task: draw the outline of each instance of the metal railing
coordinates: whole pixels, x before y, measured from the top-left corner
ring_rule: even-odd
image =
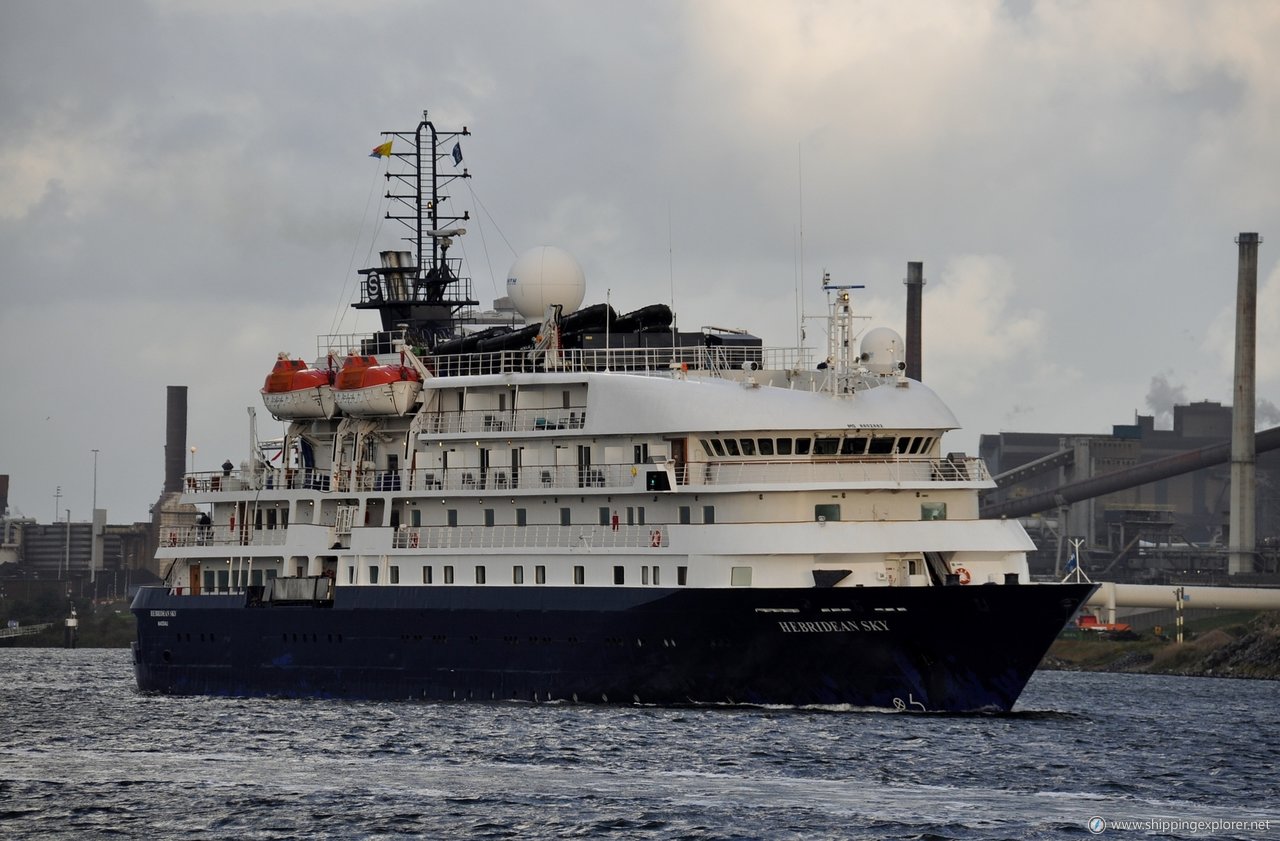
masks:
[[[280,546],[284,544],[287,531],[287,526],[264,528],[238,524],[233,527],[226,525],[195,525],[162,529],[160,536],[160,547],[229,546]]]
[[[366,469],[337,471],[293,468],[276,468],[231,474],[188,474],[187,487],[190,492],[284,489],[350,493],[507,491],[634,487],[638,474],[661,466],[618,463],[587,465],[544,465],[480,468],[476,466],[387,470]],[[986,482],[991,478],[984,462],[978,457],[934,459],[916,457],[852,458],[846,460],[762,459],[685,464],[675,470],[676,485],[719,485],[843,483],[879,483],[887,485],[929,482],[952,483]]]

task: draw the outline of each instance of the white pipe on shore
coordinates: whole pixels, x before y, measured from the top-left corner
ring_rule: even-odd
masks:
[[[1087,601],[1085,606],[1108,609],[1110,615],[1108,621],[1115,622],[1114,611],[1116,607],[1175,608],[1177,600],[1176,590],[1183,590],[1184,608],[1221,608],[1259,610],[1280,610],[1280,588],[1261,588],[1155,585],[1119,584],[1112,582],[1100,582],[1099,587]]]

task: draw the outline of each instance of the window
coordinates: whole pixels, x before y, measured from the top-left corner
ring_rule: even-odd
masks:
[[[792,452],[792,439],[788,438],[779,438],[776,442],[776,451],[778,455],[790,455]]]
[[[355,566],[348,566],[348,583],[355,583]]]
[[[711,442],[707,439],[700,439],[700,442],[705,453],[708,457],[714,457],[715,454],[713,450]]]
[[[422,584],[432,584],[432,566],[424,566],[422,569]]]
[[[456,509],[449,509],[447,512],[447,523],[449,527],[457,527],[458,523],[458,513]]]
[[[688,570],[688,566],[677,566],[677,582],[678,586],[687,586]]]
[[[811,439],[805,438],[795,440],[795,454],[800,455],[806,455],[810,453]]]
[[[733,439],[725,439],[723,442],[729,456],[739,456],[740,454],[737,441]]]
[[[659,577],[659,571],[660,567],[656,565],[652,567],[652,581],[653,585],[657,586],[660,584]]]
[[[921,504],[921,520],[930,521],[947,519],[947,504],[944,502],[927,502]]]
[[[581,585],[585,583],[585,570],[584,566],[578,565],[573,566],[573,580],[575,585]]]
[[[871,439],[869,451],[870,455],[887,455],[892,453],[895,440],[893,436],[878,436]]]
[[[522,565],[513,566],[513,584],[524,584],[524,569]]]
[[[740,440],[740,445],[743,456],[751,456],[755,455],[755,443],[753,439],[745,438]]]
[[[820,456],[825,455],[834,455],[838,452],[840,439],[831,437],[824,437],[815,439],[813,453]]]
[[[752,568],[748,566],[736,566],[731,568],[731,586],[750,586],[752,581]]]
[[[454,584],[454,567],[451,565],[446,565],[443,567],[444,579],[444,584]]]
[[[867,441],[866,437],[850,437],[844,439],[841,446],[841,455],[860,455],[865,453]]]
[[[546,567],[543,565],[535,565],[535,584],[546,584]]]
[[[368,568],[368,580],[370,584],[377,584],[379,577],[379,568],[375,565],[370,565]]]
[[[639,506],[636,510],[637,517],[636,522],[637,525],[645,525],[645,510],[643,506]]]
[[[389,567],[389,584],[400,584],[399,568],[396,564]]]
[[[707,524],[713,524],[716,522],[715,517],[715,507],[712,505],[703,506],[703,522]]]
[[[606,526],[610,525],[610,517],[611,513],[609,507],[601,507],[598,509],[599,517],[599,525]]]
[[[570,508],[566,507],[562,507],[560,510],[560,522],[561,526],[569,526],[571,523]]]
[[[641,566],[641,585],[649,585],[649,568],[646,566]]]
[[[620,565],[615,565],[613,568],[613,579],[615,585],[623,585],[625,581],[624,567]]]
[[[774,443],[772,438],[761,438],[757,440],[758,451],[761,456],[772,456],[774,453]]]
[[[527,525],[527,510],[519,507],[515,512],[515,524],[519,527],[523,527]]]
[[[818,504],[814,506],[815,514],[815,521],[820,522],[829,521],[836,522],[841,520],[841,506],[838,504]]]
[[[477,565],[475,568],[475,584],[486,584],[486,567],[482,565]]]
[[[417,528],[421,526],[421,509],[413,508],[410,513],[410,518],[412,527]]]
[[[484,511],[484,525],[487,527],[493,527],[495,523],[495,511],[491,508],[486,508]]]
[[[679,520],[680,524],[691,524],[691,510],[689,506],[679,506]]]
[[[714,455],[722,457],[726,455],[726,451],[721,443],[718,439],[712,439],[711,444],[714,450]]]
[[[633,450],[633,463],[638,464],[643,464],[648,462],[648,443],[641,444],[634,445]],[[704,439],[703,443],[704,449],[708,445]],[[710,453],[709,448],[707,453]]]
[[[901,454],[906,454],[910,448],[911,439],[905,436],[904,436],[897,439],[896,446],[896,453]]]

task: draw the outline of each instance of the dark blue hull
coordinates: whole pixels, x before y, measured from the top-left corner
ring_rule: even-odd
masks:
[[[664,704],[723,703],[881,707],[954,712],[1010,709],[1054,638],[1092,590],[1093,584],[873,588],[709,589],[502,587],[339,587],[332,602],[299,605],[257,604],[242,595],[174,595],[164,588],[143,588],[132,607],[139,623],[134,658],[139,689],[161,693],[377,699],[465,699]]]

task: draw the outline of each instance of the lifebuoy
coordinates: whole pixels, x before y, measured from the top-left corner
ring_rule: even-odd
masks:
[[[971,574],[965,567],[956,567],[955,572],[961,585],[968,585],[971,581]]]
[[[652,530],[650,534],[650,546],[654,548],[658,548],[661,546],[662,536],[660,530]]]
[[[419,545],[419,536],[417,532],[410,532],[409,537],[409,548],[417,548]]]

